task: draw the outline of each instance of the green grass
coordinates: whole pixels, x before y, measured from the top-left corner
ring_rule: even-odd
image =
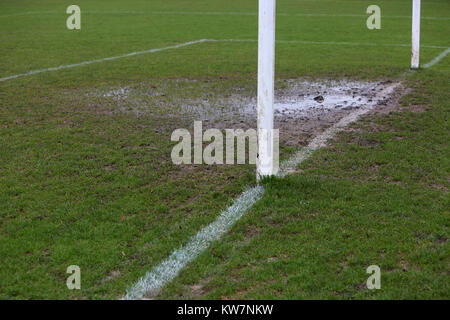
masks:
[[[203,98],[206,91],[212,96],[242,88],[244,94],[254,94],[256,85],[257,42],[217,42],[198,45],[0,82],[0,296],[4,299],[66,298],[71,299],[119,298],[136,280],[218,215],[247,185],[254,184],[254,166],[177,167],[170,162],[170,133],[174,128],[193,126],[183,119],[164,116],[163,108],[158,116],[118,112],[119,103],[97,94],[118,87],[147,88],[154,86],[166,95],[166,101]],[[448,128],[450,58],[446,58],[433,68],[416,72],[404,82],[411,90],[401,101],[401,107],[392,114],[369,118],[353,126],[353,130],[339,135],[329,148],[323,149],[301,166],[301,174],[266,182],[267,194],[225,237],[180,274],[158,297],[163,298],[420,298],[448,298],[449,169]],[[257,13],[257,1],[182,1],[77,1],[82,11],[82,31],[67,31],[65,10],[71,1],[7,1],[1,2],[0,78],[33,70],[173,45],[199,39],[257,39],[257,15],[166,14],[170,11]],[[277,22],[277,39],[284,40],[402,44],[410,43],[410,19],[392,16],[410,16],[412,1],[277,1],[279,14]],[[277,45],[277,78],[399,79],[409,65],[410,47],[364,46],[281,43]],[[443,18],[422,20],[422,45],[448,47],[450,6],[446,0],[423,3],[422,16]],[[294,13],[364,14],[368,5],[377,3],[382,8],[382,30],[367,31],[364,17],[298,17]],[[365,290],[366,267],[378,263],[382,273],[382,290]],[[66,267],[72,264],[81,266],[82,290],[72,292],[66,288]],[[444,49],[422,48],[421,60],[428,63]],[[154,101],[135,96],[135,104],[145,101],[153,106]]]
[[[418,92],[405,96],[402,104],[405,110],[373,119],[368,119],[352,126],[352,131],[340,134],[329,148],[323,149],[300,167],[301,173],[282,179],[274,179],[266,183],[267,194],[223,240],[213,245],[214,251],[205,253],[184,271],[178,279],[168,286],[160,298],[198,298],[200,292],[202,298],[263,299],[448,299],[450,291],[448,274],[450,250],[448,243],[450,217],[449,213],[448,180],[450,167],[448,139],[448,93],[447,74],[427,70],[414,76],[408,83],[417,85]],[[365,285],[367,278],[366,267],[377,264],[381,269],[381,290],[368,290]],[[410,107],[423,103],[425,112],[410,112]]]

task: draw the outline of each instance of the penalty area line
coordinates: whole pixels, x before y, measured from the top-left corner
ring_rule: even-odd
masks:
[[[431,61],[422,66],[424,67],[422,68],[429,68],[433,66],[439,62],[444,58],[446,57],[449,52],[450,54],[450,48],[448,48],[442,52],[436,57]]]
[[[126,295],[121,299],[126,300],[131,300],[142,299],[148,294],[152,294],[156,295],[165,285],[173,280],[183,268],[191,262],[205,250],[209,247],[212,242],[218,239],[231,228],[233,224],[243,216],[263,195],[265,191],[263,187],[259,185],[246,190],[234,201],[232,205],[222,212],[216,220],[202,229],[194,236],[190,240],[186,245],[181,247],[177,250],[173,251],[171,255],[143,277],[139,279],[135,285],[128,289]]]
[[[1,82],[27,76],[53,71],[74,68],[101,62],[112,61],[122,58],[146,54],[159,52],[171,49],[175,49],[190,46],[196,44],[210,42],[250,42],[248,43],[257,42],[257,39],[201,39],[165,47],[146,50],[133,52],[121,55],[86,61],[78,63],[65,65],[61,65],[57,67],[52,67],[44,69],[36,70],[0,78],[0,82]],[[313,41],[291,40],[276,40],[276,43],[287,44],[291,43],[294,44],[317,45],[326,45],[333,46],[337,45],[352,46],[375,46],[398,47],[409,47],[411,44],[384,44],[370,43],[348,42]],[[448,53],[450,48],[442,46],[421,45],[422,48],[443,49],[448,49],[442,53],[442,57],[440,56],[436,58],[437,60],[425,65],[425,68],[430,67],[440,61]]]
[[[216,220],[202,229],[183,246],[176,250],[165,260],[148,272],[126,291],[126,295],[121,299],[126,300],[133,300],[145,298],[147,294],[157,295],[165,285],[171,282],[188,264],[194,260],[215,241],[218,240],[264,195],[265,190],[260,184],[245,191],[234,201],[232,205],[222,212]],[[289,159],[280,165],[280,172],[278,176],[282,177],[294,171],[297,166],[311,156],[313,152],[326,145],[326,142],[351,123],[357,120],[376,106],[378,99],[375,102],[344,117],[334,125],[316,137],[305,147],[301,149]],[[377,96],[379,98],[391,94],[399,84],[397,83],[382,90]]]
[[[107,61],[111,61],[116,60],[122,58],[152,53],[163,51],[171,49],[175,49],[192,45],[200,43],[210,41],[206,39],[200,39],[179,44],[165,47],[133,52],[121,55],[92,60],[82,62],[78,63],[65,65],[61,65],[57,67],[52,67],[44,69],[37,70],[33,70],[25,73],[18,74],[0,78],[0,82],[1,82],[26,76],[47,72],[73,68]]]

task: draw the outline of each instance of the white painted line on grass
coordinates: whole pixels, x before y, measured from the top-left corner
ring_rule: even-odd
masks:
[[[307,159],[312,153],[320,148],[325,146],[327,141],[333,137],[351,123],[356,121],[363,115],[370,111],[385,97],[391,95],[398,86],[398,83],[394,83],[377,93],[373,103],[359,109],[344,117],[339,121],[319,135],[317,136],[305,147],[296,152],[291,158],[281,163],[279,176],[284,176],[294,171],[300,163]]]
[[[160,15],[203,15],[205,16],[210,15],[214,16],[221,15],[250,16],[257,16],[258,12],[220,11],[93,11],[85,10],[83,14],[115,15],[113,14],[120,15]],[[356,17],[367,18],[368,14],[343,14],[321,13],[288,13],[278,12],[277,16],[306,17]],[[34,12],[12,13],[13,14],[0,15],[0,17],[10,17],[24,15],[51,14],[64,14],[64,12],[52,11],[36,11]],[[411,19],[411,16],[404,15],[393,15],[395,16],[384,15],[383,18],[394,19]],[[450,17],[437,17],[425,16],[420,19],[429,20],[450,20]]]
[[[117,56],[110,57],[81,62],[73,64],[65,65],[61,65],[57,67],[53,67],[45,69],[35,70],[24,73],[14,75],[0,78],[0,82],[1,82],[26,76],[47,72],[78,67],[101,62],[117,60],[117,59],[145,54],[158,52],[166,50],[179,48],[189,46],[195,44],[210,41],[206,39],[197,40],[170,46],[146,50],[142,51],[133,52]]]
[[[21,12],[6,14],[0,15],[0,17],[12,17],[24,15],[31,15],[48,14],[54,14],[58,13],[62,14],[66,13],[63,11],[57,12],[59,11],[30,11],[26,12]]]
[[[255,186],[242,193],[240,197],[234,200],[233,204],[220,214],[216,220],[202,229],[194,236],[189,240],[187,244],[174,251],[169,257],[149,272],[134,285],[129,289],[123,299],[128,300],[142,299],[148,294],[157,294],[162,288],[165,285],[174,279],[183,268],[209,247],[212,242],[218,239],[232,227],[234,223],[242,217],[263,195],[265,191],[262,186]]]
[[[104,11],[86,11],[86,13],[91,14],[129,14],[142,15],[146,14],[151,15],[214,15],[226,15],[249,16],[256,16],[259,14],[256,12],[248,12],[206,11],[112,11],[108,12]],[[366,18],[369,16],[366,14],[339,14],[317,13],[287,13],[279,12],[275,14],[278,16],[305,17],[359,17]],[[411,19],[413,16],[402,16],[398,15],[396,16],[383,16],[383,18],[402,19]],[[450,17],[428,17],[426,16],[421,19],[432,20],[450,20]]]
[[[78,63],[66,65],[61,65],[57,67],[53,67],[37,70],[33,70],[28,72],[0,78],[0,82],[41,73],[79,67],[92,64],[116,60],[122,58],[157,52],[184,47],[200,43],[211,42],[257,42],[257,39],[199,39],[201,40],[196,40],[171,46],[146,50],[142,51],[133,52],[121,55],[86,61]],[[309,44],[316,45],[340,45],[363,46],[375,46],[398,47],[410,47],[410,44],[387,44],[369,43],[347,42],[314,41],[288,40],[276,40],[277,43]],[[429,46],[423,45],[422,48],[445,49],[449,49],[448,47],[440,46]],[[443,58],[440,58],[436,63]],[[444,56],[448,53],[447,51]]]
[[[439,62],[449,53],[450,53],[450,48],[448,48],[445,50],[431,61],[423,66],[423,68],[427,68],[431,67]]]
[[[148,294],[157,295],[165,285],[170,282],[178,275],[180,271],[210,246],[212,242],[217,240],[232,227],[233,224],[237,221],[263,196],[265,191],[262,186],[256,186],[246,191],[229,207],[212,223],[198,232],[185,246],[175,251],[165,260],[155,267],[129,289],[123,299],[127,300],[142,299]],[[374,108],[381,98],[391,94],[399,84],[395,83],[379,92],[376,96],[373,103],[364,108],[359,109],[345,117],[316,137],[305,147],[300,150],[289,159],[281,164],[279,176],[284,176],[295,170],[298,165],[309,157],[312,153],[326,144],[327,140],[333,138],[335,134],[342,130],[349,124],[355,121],[360,117]]]

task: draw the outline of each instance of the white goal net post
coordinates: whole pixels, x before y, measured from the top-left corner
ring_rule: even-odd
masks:
[[[276,6],[276,0],[259,0],[258,27],[258,72],[257,107],[258,145],[257,174],[257,179],[266,176],[275,175],[278,167],[274,160],[278,159],[278,155],[274,155],[274,138],[279,138],[274,136],[274,85],[275,63],[275,28]],[[421,0],[413,0],[412,19],[412,43],[411,68],[415,69],[419,68],[420,39],[420,14]]]
[[[420,18],[421,0],[413,0],[412,17],[412,43],[411,66],[412,69],[418,69],[419,67],[420,42]]]
[[[274,155],[274,132],[273,128],[274,124],[274,85],[275,63],[275,27],[276,5],[276,0],[259,0],[258,29],[258,77],[257,100],[257,117],[258,139],[257,177],[258,181],[261,177],[275,175],[277,168],[275,167],[274,160],[279,155]]]

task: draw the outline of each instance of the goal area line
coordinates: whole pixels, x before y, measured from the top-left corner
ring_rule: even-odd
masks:
[[[81,62],[42,69],[34,70],[0,78],[0,82],[2,82],[10,80],[42,73],[80,67],[87,65],[109,61],[113,61],[118,59],[141,55],[146,54],[155,53],[172,49],[176,49],[190,46],[201,43],[237,42],[242,42],[257,43],[257,39],[199,39],[165,47],[133,52],[115,56],[91,60]],[[369,46],[374,47],[378,46],[393,47],[410,47],[412,44],[386,44],[372,43],[350,42],[311,41],[295,40],[276,40],[276,42],[281,44],[285,43],[311,45],[321,45],[336,46],[340,45],[345,46]],[[421,48],[438,49],[446,49],[444,52],[450,48],[445,46],[421,45]],[[422,67],[429,67],[432,65],[426,64]],[[447,55],[446,53],[439,61]]]

